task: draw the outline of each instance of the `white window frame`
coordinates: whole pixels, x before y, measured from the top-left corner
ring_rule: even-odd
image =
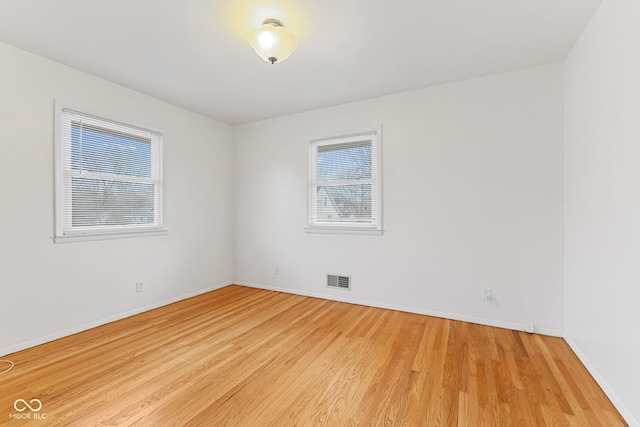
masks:
[[[382,133],[382,126],[377,126],[356,131],[339,133],[334,136],[313,139],[309,140],[309,174],[307,196],[307,216],[305,233],[372,235],[382,235],[383,231],[382,212],[382,163],[381,159]],[[317,221],[317,200],[316,193],[318,184],[317,177],[317,159],[318,147],[329,145],[346,144],[363,140],[363,137],[371,140],[372,156],[372,174],[371,179],[344,181],[336,182],[342,184],[372,183],[372,211],[375,219],[370,223],[339,222],[325,223]]]
[[[164,206],[163,201],[163,179],[162,132],[156,129],[137,125],[128,120],[124,121],[108,115],[91,111],[85,108],[72,105],[59,100],[54,100],[54,157],[55,199],[54,242],[59,243],[150,236],[166,235],[168,231],[165,227],[163,219]],[[68,153],[67,146],[68,142],[65,133],[65,126],[69,125],[71,119],[68,113],[82,115],[83,122],[92,123],[109,130],[109,125],[124,127],[129,135],[149,137],[152,142],[152,155],[158,163],[158,171],[150,178],[139,179],[141,183],[154,183],[154,224],[138,224],[83,227],[71,225],[71,215],[67,215],[67,209],[71,209],[71,176],[79,176],[77,171],[73,171],[66,166]],[[117,175],[102,174],[98,172],[86,173],[82,175],[91,177],[118,178]]]

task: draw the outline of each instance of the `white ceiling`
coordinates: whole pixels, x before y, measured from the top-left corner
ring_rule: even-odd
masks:
[[[247,122],[555,61],[564,59],[602,0],[272,0],[0,0],[0,41],[26,50],[230,124]],[[299,47],[286,62],[272,65],[261,60],[246,43],[245,34],[269,17],[280,19],[298,37]]]

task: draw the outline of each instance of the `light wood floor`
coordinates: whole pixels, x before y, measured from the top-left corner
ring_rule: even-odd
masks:
[[[598,386],[562,339],[542,336],[418,315],[236,286],[232,286],[4,357],[15,362],[15,368],[0,378],[0,424],[33,425],[249,426],[368,425],[425,426],[485,425],[490,426],[615,426],[626,425]],[[45,420],[12,420],[15,399],[34,399],[40,399]]]

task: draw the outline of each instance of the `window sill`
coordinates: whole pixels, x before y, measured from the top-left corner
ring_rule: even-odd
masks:
[[[361,228],[351,227],[353,228],[345,227],[305,227],[305,233],[310,234],[334,234],[357,235],[363,235],[380,236],[384,233],[381,229]]]
[[[168,229],[154,229],[152,230],[143,230],[115,232],[74,234],[70,235],[56,236],[54,238],[54,243],[66,243],[88,241],[119,239],[141,237],[164,236],[168,234]]]

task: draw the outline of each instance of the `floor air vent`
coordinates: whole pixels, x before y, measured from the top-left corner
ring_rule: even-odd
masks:
[[[345,276],[333,275],[327,274],[327,287],[334,288],[344,289],[349,290],[351,289],[351,280],[350,276]]]

